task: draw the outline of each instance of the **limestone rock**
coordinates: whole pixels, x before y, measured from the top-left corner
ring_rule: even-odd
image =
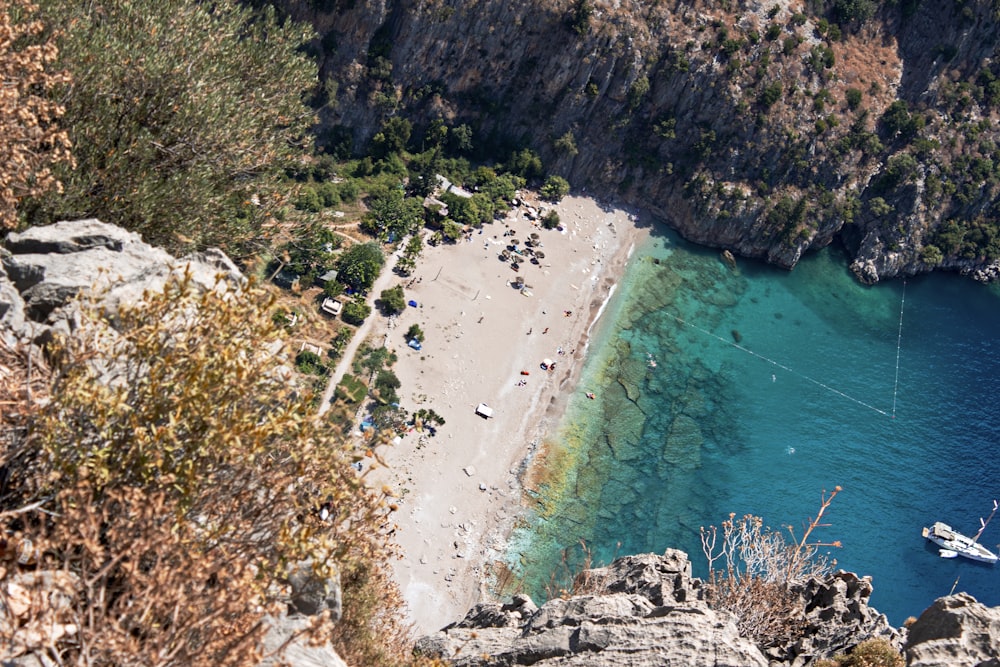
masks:
[[[303,561],[293,565],[288,576],[288,581],[291,588],[291,606],[297,613],[310,616],[329,611],[332,620],[339,620],[342,613],[341,589],[339,576],[325,579],[317,576],[310,562]]]
[[[552,600],[537,609],[527,596],[520,595],[508,605],[487,602],[476,606],[463,620],[417,642],[417,650],[425,655],[446,657],[454,665],[628,665],[743,666],[768,665],[761,651],[739,636],[732,616],[714,612],[699,597],[700,584],[690,578],[690,563],[682,552],[670,550],[663,557],[650,554],[622,558],[606,568],[585,572],[577,582],[596,593]]]
[[[1000,663],[1000,607],[987,608],[967,593],[957,593],[937,600],[921,614],[917,621],[910,627],[905,648],[908,667],[997,667]]]
[[[0,320],[9,327],[10,338],[34,339],[47,333],[50,327],[73,318],[69,313],[56,313],[82,292],[93,289],[104,290],[104,308],[111,314],[120,303],[134,303],[140,299],[145,290],[160,290],[170,276],[189,272],[193,281],[207,290],[223,285],[240,285],[244,280],[238,268],[219,250],[211,250],[176,259],[163,250],[144,243],[138,235],[94,219],[75,221],[64,221],[7,235],[2,259],[3,273],[0,277]]]
[[[302,616],[286,617],[267,617],[268,631],[263,641],[264,657],[259,667],[277,667],[283,665],[290,665],[294,667],[347,667],[346,664],[328,643],[315,646],[311,644],[307,632],[310,622],[308,618]]]
[[[847,653],[853,646],[870,639],[883,639],[899,649],[904,637],[899,631],[891,627],[885,615],[867,605],[873,590],[870,577],[859,577],[853,573],[839,571],[823,578],[813,577],[803,584],[792,589],[800,596],[806,615],[806,628],[804,636],[789,646],[775,647],[768,651],[768,656],[793,666],[806,665],[816,657],[828,657],[838,653]]]

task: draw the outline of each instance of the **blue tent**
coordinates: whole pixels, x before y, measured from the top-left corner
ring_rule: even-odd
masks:
[[[413,338],[408,341],[408,345],[412,348],[416,350],[421,350],[422,348],[421,343],[415,338]]]
[[[418,305],[418,303],[414,300],[410,300],[409,299],[408,304],[410,307],[417,307]]]

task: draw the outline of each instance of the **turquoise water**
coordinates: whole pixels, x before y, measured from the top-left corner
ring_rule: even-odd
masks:
[[[1000,292],[954,275],[937,275],[907,280],[900,337],[901,280],[873,287],[860,286],[847,270],[845,257],[829,249],[807,258],[791,273],[741,260],[735,272],[720,261],[717,252],[693,248],[672,236],[659,235],[635,256],[591,346],[579,390],[550,445],[549,476],[539,491],[537,511],[511,538],[510,562],[533,595],[542,599],[552,579],[579,565],[583,541],[598,564],[623,554],[681,548],[690,554],[697,577],[708,574],[698,538],[700,526],[718,525],[732,513],[759,515],[769,527],[792,526],[800,536],[804,522],[818,510],[823,490],[844,487],[825,516],[829,525],[813,535],[844,546],[829,551],[839,567],[874,578],[872,604],[898,625],[956,586],[989,605],[1000,605],[1000,566],[985,566],[961,559],[945,560],[920,536],[921,527],[939,519],[971,535],[1000,493],[1000,460],[994,453],[1000,442]],[[1000,516],[981,538],[992,549],[1000,540]],[[595,401],[582,397],[587,390],[598,394]]]

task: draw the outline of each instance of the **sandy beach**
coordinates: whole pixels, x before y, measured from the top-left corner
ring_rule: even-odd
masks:
[[[404,555],[395,565],[395,574],[418,632],[431,632],[462,618],[471,606],[488,594],[487,565],[503,554],[507,535],[522,506],[518,471],[557,420],[570,394],[588,389],[576,386],[590,328],[624,268],[632,249],[646,232],[627,211],[607,208],[588,198],[568,197],[555,207],[564,230],[544,230],[527,217],[525,206],[455,244],[426,248],[412,279],[395,279],[392,284],[404,284],[406,298],[418,303],[390,322],[381,317],[372,337],[395,351],[399,358],[393,369],[402,383],[401,405],[408,410],[433,409],[447,421],[433,436],[413,430],[396,444],[378,447],[378,454],[389,466],[370,471],[369,478],[374,484],[388,484],[399,496],[395,535]],[[522,263],[516,273],[498,254],[515,238],[522,243],[537,232],[544,256],[538,264]],[[421,351],[408,348],[403,333],[416,322],[426,334]],[[478,403],[486,403],[495,411],[489,420],[474,413]],[[520,275],[526,280],[523,293],[511,284]],[[540,366],[546,358],[556,363],[548,372]]]

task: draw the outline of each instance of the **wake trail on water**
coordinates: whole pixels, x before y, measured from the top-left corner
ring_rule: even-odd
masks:
[[[765,356],[737,343],[724,338],[671,313],[666,313],[679,323],[717,340],[724,344],[746,353],[815,385],[825,390],[882,415],[895,419],[896,405],[896,398],[898,390],[900,355],[902,335],[903,315],[903,309],[905,302],[905,280],[900,310],[899,328],[897,338],[895,377],[891,413],[876,407],[862,400],[811,377],[775,360]]]

